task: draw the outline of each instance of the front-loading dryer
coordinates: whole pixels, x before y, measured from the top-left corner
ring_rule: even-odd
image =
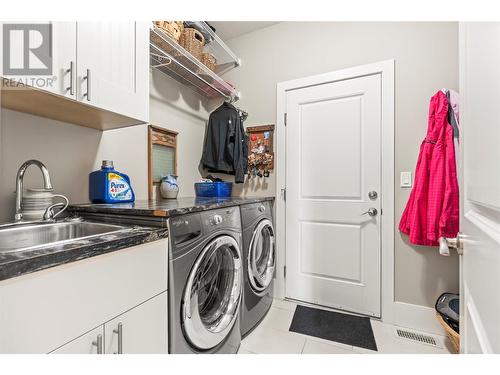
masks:
[[[242,289],[242,280],[241,221],[238,207],[231,207],[170,218],[168,223],[170,244],[169,275],[169,352],[174,354],[181,353],[237,353],[241,340],[239,317]]]
[[[240,325],[242,337],[248,334],[265,316],[273,302],[273,281],[276,263],[275,234],[272,219],[271,205],[269,201],[241,205],[242,234],[243,250],[243,301],[241,307]]]

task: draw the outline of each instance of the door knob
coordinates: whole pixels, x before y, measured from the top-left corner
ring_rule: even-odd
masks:
[[[370,208],[365,212],[361,214],[363,215],[367,214],[372,217],[377,215],[378,214],[378,210],[375,208]]]
[[[459,255],[463,255],[463,244],[462,237],[460,233],[458,233],[456,238],[447,238],[441,237],[439,241],[439,246],[440,254],[445,255],[449,255],[449,249],[455,249]]]

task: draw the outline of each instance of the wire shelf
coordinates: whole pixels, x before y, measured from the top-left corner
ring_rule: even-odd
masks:
[[[206,22],[199,22],[198,24],[203,27],[204,30],[203,35],[210,35],[209,42],[204,46],[204,51],[213,54],[217,59],[217,65],[214,71],[218,74],[221,75],[230,70],[240,65],[240,60],[210,27]]]
[[[150,31],[150,54],[151,66],[161,71],[182,83],[192,87],[203,96],[211,98],[223,97],[228,100],[238,100],[240,95],[238,91],[217,74],[209,69],[160,29],[152,28]],[[216,71],[227,71],[229,66],[236,67],[239,63],[236,58],[224,56],[222,58],[215,54],[215,50],[207,49],[216,56],[217,60],[221,62],[217,67]],[[217,43],[218,36],[207,26],[214,38],[206,47],[213,48]]]

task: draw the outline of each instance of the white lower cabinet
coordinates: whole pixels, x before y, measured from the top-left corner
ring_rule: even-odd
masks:
[[[165,292],[138,306],[108,322],[104,326],[104,335],[105,339],[104,352],[107,354],[165,354],[168,352],[167,329],[167,293]]]
[[[92,331],[88,332],[53,351],[54,354],[168,354],[167,309],[167,293],[165,292],[137,306],[100,326]]]
[[[89,332],[88,332],[64,345],[52,352],[52,353],[57,354],[101,354],[103,349],[104,341],[104,328],[105,327],[101,326]]]
[[[156,241],[93,257],[9,279],[0,281],[0,353],[103,353],[118,353],[118,327],[121,322],[122,353],[167,353],[167,299],[168,239]],[[100,334],[103,344],[97,339]]]

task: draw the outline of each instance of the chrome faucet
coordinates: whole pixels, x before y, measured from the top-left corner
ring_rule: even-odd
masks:
[[[60,215],[67,208],[68,204],[60,202],[61,203],[56,203],[51,205],[47,207],[43,214],[42,221],[46,222],[50,221],[50,222],[54,221],[56,217]],[[59,210],[57,213],[53,213],[55,208],[59,208]]]
[[[14,221],[18,222],[22,220],[22,212],[23,188],[23,181],[24,175],[28,167],[32,165],[36,165],[41,171],[43,176],[44,184],[44,189],[49,190],[53,190],[53,188],[50,177],[49,172],[45,165],[41,162],[37,160],[29,160],[22,164],[18,171],[16,179],[16,201]]]

